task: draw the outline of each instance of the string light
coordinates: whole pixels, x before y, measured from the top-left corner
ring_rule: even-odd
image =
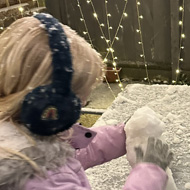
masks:
[[[185,38],[185,34],[181,34],[181,37],[184,38]]]
[[[78,5],[80,13],[82,18],[80,19],[83,19],[84,26],[87,33],[88,38],[92,47],[93,48],[94,48],[91,37],[90,36],[87,26],[86,22],[84,18],[83,12],[81,8],[79,0],[77,0],[77,2],[79,6]],[[87,0],[87,3],[90,3],[90,0]]]
[[[123,19],[123,17],[127,17],[128,16],[126,12],[126,6],[128,1],[127,0],[123,0],[125,1],[125,3],[122,15],[119,22],[116,32],[113,39],[111,39],[111,35],[110,33],[108,39],[106,38],[104,33],[102,29],[105,25],[104,23],[100,23],[99,19],[98,18],[98,14],[97,14],[94,6],[92,1],[88,0],[86,2],[92,6],[93,11],[93,15],[96,19],[98,23],[101,33],[101,39],[105,40],[106,43],[108,47],[107,49],[107,53],[104,59],[104,62],[108,62],[107,57],[108,56],[110,52],[112,56],[113,61],[116,57],[112,54],[115,52],[113,48],[113,43],[114,45],[115,40],[119,40],[119,37],[117,37],[118,32],[120,28],[123,28],[123,24],[122,26],[121,23]],[[82,11],[79,0],[77,0],[79,7],[83,23],[85,24],[85,36],[87,33],[89,37],[90,39],[90,37],[86,24]],[[113,70],[117,71],[113,74],[117,75],[118,79],[117,80],[119,81],[119,85],[121,88],[122,91],[123,89],[123,85],[122,85],[119,77],[118,72],[116,68],[117,66],[117,64],[114,60],[112,63],[114,67]],[[109,19],[112,15],[108,11],[106,12],[107,18],[108,34],[113,28],[113,27],[109,25]],[[105,4],[107,8],[107,5],[108,1],[105,0]],[[90,40],[91,42],[91,46],[92,44],[92,40]]]
[[[98,16],[97,13],[93,13],[93,15],[97,20]]]
[[[181,56],[181,51],[185,48],[183,44],[183,40],[185,39],[185,35],[183,29],[184,31],[184,23],[183,25],[184,21],[184,2],[185,4],[184,0],[182,0],[182,4],[179,8],[179,12],[181,13],[181,19],[179,20],[180,34],[181,34],[180,36],[180,40],[179,44],[180,46],[178,58],[176,73],[176,82],[178,79],[179,74],[178,76],[179,72],[180,74],[180,63],[183,62],[184,62],[184,60]]]
[[[179,9],[179,11],[183,11],[184,10],[182,6],[180,6]]]
[[[116,66],[116,62],[113,62],[113,66]]]
[[[24,9],[23,7],[20,7],[18,8],[21,13],[23,13]]]
[[[105,58],[107,58],[108,53],[110,52],[112,56],[113,61],[114,59],[114,57],[113,52],[114,54],[113,44],[112,44],[115,39],[116,35],[115,34],[113,41],[112,39],[112,43],[111,40],[110,29],[112,29],[111,25],[110,27],[109,24],[109,17],[111,17],[111,15],[112,14],[108,13],[107,6],[107,1],[105,1],[106,12],[107,18],[107,27],[108,25],[107,29],[108,27],[109,40],[107,39],[106,38],[104,33],[100,25],[100,22],[98,18],[97,19],[98,24],[103,37],[104,37],[105,40],[107,44],[108,48],[107,47],[107,52],[108,52]],[[93,7],[93,12],[96,13],[95,8],[92,1],[91,0],[92,9]],[[119,75],[116,76],[118,77],[120,86],[123,86],[121,83],[121,81],[119,77]],[[113,67],[114,70],[118,70],[116,68],[117,64],[114,69]],[[117,28],[116,32],[117,34],[118,30]],[[119,27],[121,23],[120,21],[119,25]],[[123,13],[125,12],[124,10]],[[123,14],[122,17],[124,16]]]
[[[106,58],[102,61],[105,63],[109,60]]]
[[[127,13],[123,13],[126,18],[128,15]]]
[[[136,0],[137,18],[138,16],[138,29],[136,29],[136,32],[139,33],[140,37],[140,41],[137,43],[141,45],[142,49],[142,54],[140,54],[140,57],[143,58],[144,64],[145,65],[146,77],[148,81],[149,85],[150,83],[150,81],[148,72],[148,68],[147,66],[145,54],[143,40],[141,26],[141,20],[143,19],[143,15],[140,15],[139,7],[141,3],[140,2]]]
[[[179,21],[179,25],[182,25],[184,23],[181,21]]]

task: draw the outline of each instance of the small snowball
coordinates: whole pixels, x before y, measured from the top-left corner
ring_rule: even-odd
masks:
[[[190,183],[186,183],[185,185],[185,189],[188,190],[190,190]]]
[[[182,141],[178,138],[176,137],[175,137],[174,138],[173,143],[178,144]]]
[[[179,134],[183,134],[182,130],[179,129],[176,133],[176,134],[181,135]]]

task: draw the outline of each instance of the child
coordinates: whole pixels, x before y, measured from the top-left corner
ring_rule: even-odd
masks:
[[[51,189],[58,190],[91,190],[90,186],[83,170],[126,154],[125,141],[124,124],[109,126],[104,126],[89,130],[75,123],[79,119],[81,105],[84,104],[92,88],[102,79],[104,66],[98,54],[95,50],[72,30],[68,27],[62,25],[50,15],[46,14],[38,14],[33,17],[22,18],[11,25],[0,37],[0,122],[0,189],[5,190],[47,190]],[[161,160],[158,154],[155,160],[154,154],[149,157],[146,153],[143,157],[139,147],[137,150],[137,161],[150,162],[154,164],[143,163],[136,166],[132,171],[123,189],[133,190],[138,188],[144,190],[159,190],[163,189],[167,179],[166,173],[161,168],[163,163],[167,167],[170,161],[167,151],[163,154],[165,158]],[[148,179],[146,182],[137,177],[138,174],[142,175]],[[149,144],[153,147],[153,140]]]

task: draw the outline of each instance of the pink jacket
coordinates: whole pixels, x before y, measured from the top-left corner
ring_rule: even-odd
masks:
[[[72,146],[76,149],[76,153],[75,158],[70,158],[64,166],[59,168],[57,171],[49,171],[46,179],[37,177],[28,181],[25,186],[25,190],[90,190],[91,188],[87,178],[85,174],[84,170],[90,167],[101,164],[124,155],[126,152],[125,141],[126,141],[124,129],[124,124],[110,126],[106,126],[95,128],[88,129],[76,124],[73,126],[74,132],[73,137],[71,141]],[[123,190],[164,190],[166,185],[167,180],[167,176],[165,172],[157,166],[153,164],[146,163],[142,163],[137,165],[131,172],[126,181],[124,185]]]

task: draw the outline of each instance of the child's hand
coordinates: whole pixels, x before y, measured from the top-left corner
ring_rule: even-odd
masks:
[[[159,166],[164,170],[168,167],[173,158],[173,153],[169,151],[169,148],[167,144],[163,144],[161,140],[157,139],[156,139],[153,137],[149,137],[147,147],[147,151],[146,149],[145,155],[143,152],[141,147],[137,147],[135,148],[136,156],[136,163],[143,162],[149,162],[155,164]]]

